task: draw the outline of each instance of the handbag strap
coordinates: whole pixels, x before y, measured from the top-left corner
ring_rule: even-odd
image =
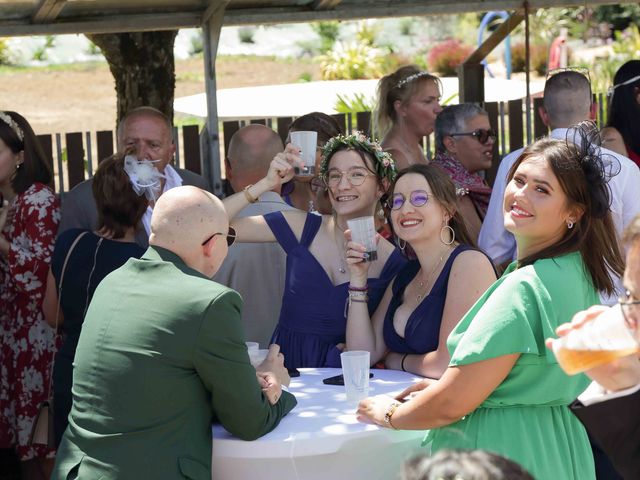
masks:
[[[56,337],[58,334],[59,317],[61,306],[61,299],[64,276],[68,262],[72,252],[82,237],[86,235],[89,231],[84,231],[76,237],[67,253],[62,267],[58,289],[58,294],[54,330]],[[52,361],[50,365],[49,385],[47,398],[51,397],[52,386],[53,382],[53,371],[55,360],[55,352],[54,350]]]

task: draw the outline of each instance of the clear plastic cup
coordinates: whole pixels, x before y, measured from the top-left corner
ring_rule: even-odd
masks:
[[[259,366],[266,358],[268,354],[269,350],[267,349],[257,349],[253,350],[248,350],[251,365],[255,368]]]
[[[365,247],[367,255],[364,261],[375,261],[378,257],[377,252],[376,233],[374,217],[372,216],[366,216],[353,219],[347,221],[348,228],[351,230],[352,241],[361,244]]]
[[[362,399],[368,397],[369,385],[370,361],[370,355],[368,351],[347,351],[340,354],[347,402],[356,405]]]
[[[317,132],[313,131],[294,131],[290,133],[291,143],[302,151],[300,154],[305,166],[303,169],[296,167],[296,174],[303,176],[314,176],[316,172],[315,164],[316,160],[317,138]]]
[[[635,339],[631,330],[627,326],[620,305],[615,305],[602,313],[597,317],[575,330],[571,330],[568,334],[553,341],[552,348],[560,366],[569,375],[577,374],[639,351],[639,346]]]

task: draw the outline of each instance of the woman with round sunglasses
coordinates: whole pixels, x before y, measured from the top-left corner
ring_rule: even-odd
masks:
[[[525,149],[510,171],[503,203],[505,227],[516,237],[518,257],[462,318],[446,340],[452,359],[439,380],[424,380],[400,393],[396,399],[381,396],[366,398],[358,406],[358,420],[396,429],[429,430],[423,443],[434,453],[444,449],[483,449],[495,452],[519,463],[538,479],[595,480],[595,472],[592,451],[584,428],[567,407],[590,383],[584,375],[567,376],[559,366],[553,353],[545,348],[545,339],[577,312],[599,302],[598,290],[615,292],[613,275],[622,273],[623,264],[609,208],[608,174],[598,152],[585,136],[575,143],[553,139],[541,139]]]
[[[344,233],[349,219],[365,216],[372,216],[396,173],[393,159],[375,143],[362,134],[357,132],[351,135],[334,137],[327,142],[323,149],[320,172],[327,188],[334,215],[319,215],[298,210],[273,213],[263,216],[233,219],[239,211],[266,191],[274,189],[294,177],[294,166],[302,166],[298,149],[290,144],[274,158],[267,176],[245,190],[224,200],[225,207],[241,242],[279,242],[287,254],[285,289],[279,321],[271,340],[277,343],[284,354],[286,367],[340,367],[340,354],[344,346],[346,325],[346,304],[348,296],[349,274],[344,253]],[[378,247],[378,260],[371,262],[368,281],[368,308],[372,313],[376,309],[388,284],[405,262],[399,250],[386,240],[380,240]]]
[[[450,332],[479,297],[497,279],[490,259],[473,247],[460,214],[456,210],[456,197],[454,185],[441,170],[431,165],[414,165],[398,173],[390,203],[392,227],[401,248],[413,257],[390,284],[375,313],[371,316],[359,300],[359,292],[367,289],[368,262],[363,262],[364,247],[354,242],[348,242],[346,253],[350,271],[350,299],[347,326],[347,350],[369,350],[372,365],[383,359],[386,368],[401,370],[433,378],[439,378],[449,363],[446,340]]]
[[[382,78],[378,84],[377,117],[377,123],[380,133],[383,138],[382,147],[394,157],[398,170],[417,163],[429,163],[424,154],[423,143],[423,138],[433,133],[436,116],[441,112],[440,100],[442,89],[441,81],[437,76],[421,70],[416,65],[407,65]]]
[[[462,104],[445,107],[436,119],[435,128],[436,156],[432,163],[447,173],[454,182],[459,200],[459,209],[473,241],[477,241],[483,219],[486,215],[491,193],[491,188],[479,173],[491,167],[496,134],[491,128],[487,112],[476,104],[464,103]]]
[[[630,60],[619,68],[614,77],[614,85],[608,90],[609,104],[607,122],[601,133],[603,146],[629,158],[640,167],[640,60]]]

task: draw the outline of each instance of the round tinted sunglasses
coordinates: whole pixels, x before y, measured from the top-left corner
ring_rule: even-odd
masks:
[[[430,195],[426,191],[422,190],[413,190],[409,195],[409,203],[415,207],[420,207],[425,205],[428,201]],[[394,193],[390,201],[389,206],[391,210],[399,210],[404,204],[407,198],[401,193]]]
[[[476,129],[475,131],[469,132],[453,133],[448,135],[453,137],[458,136],[472,136],[476,138],[480,144],[486,144],[490,138],[495,141],[497,137],[497,133],[492,129]]]
[[[236,236],[236,232],[234,228],[230,226],[229,225],[228,233],[226,234],[220,232],[216,233],[213,234],[203,241],[201,245],[203,246],[216,236],[219,235],[225,235],[226,237],[227,245],[230,246],[235,242]]]

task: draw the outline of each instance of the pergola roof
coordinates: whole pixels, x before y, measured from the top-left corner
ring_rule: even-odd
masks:
[[[341,20],[361,18],[392,17],[498,10],[514,10],[523,7],[523,0],[311,0],[0,0],[0,36],[40,35],[48,34],[91,33],[176,29],[202,26],[221,5],[227,3],[223,24],[228,25],[304,22],[316,20]],[[585,0],[529,0],[530,9],[576,5],[585,5]],[[629,0],[618,1],[606,0],[588,0],[588,4],[633,3]]]

